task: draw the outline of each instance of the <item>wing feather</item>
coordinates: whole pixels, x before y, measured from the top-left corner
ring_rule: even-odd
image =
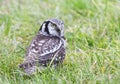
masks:
[[[37,35],[33,40],[30,45],[27,51],[26,57],[27,56],[31,55],[31,53],[38,54],[36,56],[40,55],[38,56],[44,56],[48,54],[53,53],[58,50],[61,46],[62,45],[62,41],[57,37],[50,37],[41,35]]]

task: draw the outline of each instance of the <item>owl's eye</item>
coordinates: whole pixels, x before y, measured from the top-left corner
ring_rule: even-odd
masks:
[[[56,28],[57,32],[60,32],[60,29],[57,28],[57,30]]]
[[[51,27],[56,28],[56,25],[55,24],[51,24]]]

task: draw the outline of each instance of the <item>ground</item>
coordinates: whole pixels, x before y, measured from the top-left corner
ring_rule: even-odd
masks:
[[[0,84],[119,84],[120,80],[120,0],[0,0]],[[18,66],[23,60],[27,48],[31,40],[35,35],[38,31],[43,21],[49,18],[53,18],[53,17],[62,19],[65,24],[65,35],[67,42],[67,52],[65,60],[63,64],[56,69],[49,68],[42,72],[31,76],[22,76]]]

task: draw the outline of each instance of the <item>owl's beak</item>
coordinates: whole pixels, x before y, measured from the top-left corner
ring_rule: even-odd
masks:
[[[62,31],[62,28],[60,28],[60,31]]]

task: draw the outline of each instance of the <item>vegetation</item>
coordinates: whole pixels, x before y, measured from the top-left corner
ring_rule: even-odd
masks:
[[[120,80],[120,4],[120,0],[0,0],[0,84],[119,84]],[[38,31],[43,21],[47,19],[52,17],[59,18],[63,20],[65,24],[65,36],[67,40],[67,53],[66,58],[62,66],[61,66],[56,69],[48,69],[42,72],[43,73],[38,73],[29,77],[20,75],[21,71],[19,70],[18,66],[23,60],[25,53],[30,41],[35,35]]]

